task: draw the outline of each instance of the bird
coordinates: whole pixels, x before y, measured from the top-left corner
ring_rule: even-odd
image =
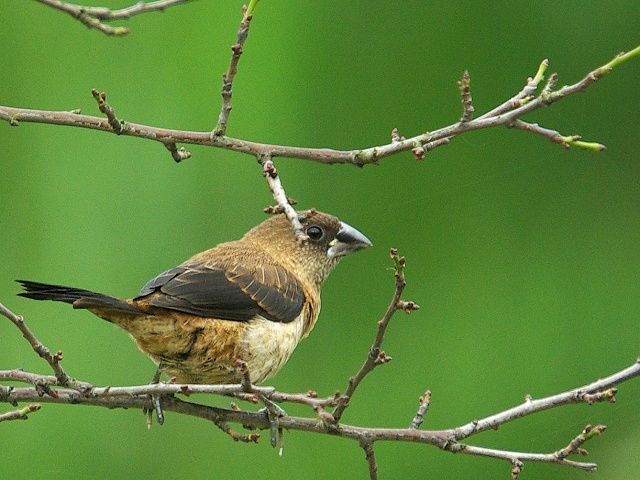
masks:
[[[174,382],[182,384],[221,384],[240,383],[248,372],[252,384],[259,384],[273,377],[285,364],[300,341],[310,334],[319,316],[321,286],[338,262],[345,256],[372,245],[371,241],[359,231],[329,214],[312,209],[296,212],[306,238],[301,239],[290,220],[282,213],[272,216],[247,232],[241,239],[220,244],[193,256],[176,267],[162,272],[145,284],[134,298],[123,299],[87,290],[17,279],[24,290],[19,296],[37,300],[50,300],[69,303],[76,309],[85,309],[126,331],[139,347],[158,367],[155,379],[163,372]]]

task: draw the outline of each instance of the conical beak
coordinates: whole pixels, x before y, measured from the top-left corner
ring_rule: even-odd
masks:
[[[327,254],[329,258],[340,257],[360,250],[364,248],[372,246],[371,242],[367,237],[357,230],[344,222],[341,222],[341,228],[336,235],[336,237],[330,244]]]

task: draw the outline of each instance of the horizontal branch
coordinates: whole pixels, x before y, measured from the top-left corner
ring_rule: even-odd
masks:
[[[378,441],[395,441],[428,444],[450,452],[498,458],[512,462],[516,459],[520,461],[551,462],[588,470],[594,469],[595,465],[566,459],[566,455],[558,453],[544,454],[499,450],[461,444],[457,441],[490,428],[495,428],[502,424],[543,410],[579,402],[612,401],[613,397],[607,393],[613,387],[640,375],[640,358],[631,366],[605,378],[570,391],[537,400],[528,400],[522,405],[458,428],[441,430],[422,430],[412,427],[399,429],[362,427],[340,423],[336,424],[312,418],[285,415],[277,420],[280,428],[332,435],[357,441],[363,446]],[[26,388],[0,387],[0,401],[14,405],[25,402],[31,402],[99,406],[109,408],[141,408],[150,410],[154,408],[150,394],[167,393],[188,395],[199,393],[229,394],[242,392],[243,385],[184,385],[159,384],[128,387],[109,387],[95,388],[87,394],[65,388],[56,390],[54,396],[43,394],[33,387]],[[182,400],[173,396],[164,396],[162,405],[164,412],[173,412],[205,419],[214,422],[237,423],[254,429],[270,429],[268,413],[218,408]],[[271,387],[251,387],[256,391],[278,401],[298,401],[301,397],[314,398],[308,395],[279,394]],[[23,380],[34,378],[38,375],[24,372],[25,376],[21,377],[18,370],[0,372],[0,380]]]
[[[176,130],[123,121],[115,131],[108,119],[85,115],[75,111],[50,111],[0,106],[0,118],[15,127],[22,122],[40,123],[78,127],[157,141],[168,147],[177,143],[190,144],[214,147],[246,154],[259,158],[272,158],[281,157],[307,160],[328,164],[350,164],[362,167],[368,164],[377,164],[382,159],[402,152],[413,151],[418,159],[424,152],[441,145],[447,145],[452,138],[470,131],[501,126],[521,128],[548,136],[544,130],[527,128],[517,122],[521,117],[538,109],[548,106],[576,93],[585,91],[588,87],[607,74],[615,67],[640,54],[640,46],[629,52],[616,56],[613,60],[589,73],[577,83],[553,90],[558,75],[551,75],[544,90],[535,99],[530,92],[535,91],[543,76],[539,74],[529,81],[521,93],[488,112],[474,119],[455,123],[439,129],[409,138],[394,136],[391,143],[362,149],[341,151],[325,148],[314,148],[276,145],[250,141],[212,133]],[[590,143],[575,141],[576,136],[559,136],[566,139],[562,144],[593,148]],[[467,112],[471,107],[471,96],[465,94]]]

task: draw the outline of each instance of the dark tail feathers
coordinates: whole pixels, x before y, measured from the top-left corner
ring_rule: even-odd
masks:
[[[144,312],[122,300],[117,298],[86,290],[69,287],[41,283],[22,280],[15,280],[22,285],[25,291],[17,295],[27,298],[38,300],[50,300],[63,302],[72,304],[74,308],[85,309],[92,309],[90,308],[117,310],[126,312],[139,314]]]

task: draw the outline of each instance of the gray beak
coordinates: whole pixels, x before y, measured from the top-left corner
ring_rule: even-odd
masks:
[[[362,249],[368,247],[372,246],[371,241],[359,231],[344,222],[341,222],[341,227],[337,234],[335,239],[331,242],[327,254],[329,258],[339,257],[344,256]]]

